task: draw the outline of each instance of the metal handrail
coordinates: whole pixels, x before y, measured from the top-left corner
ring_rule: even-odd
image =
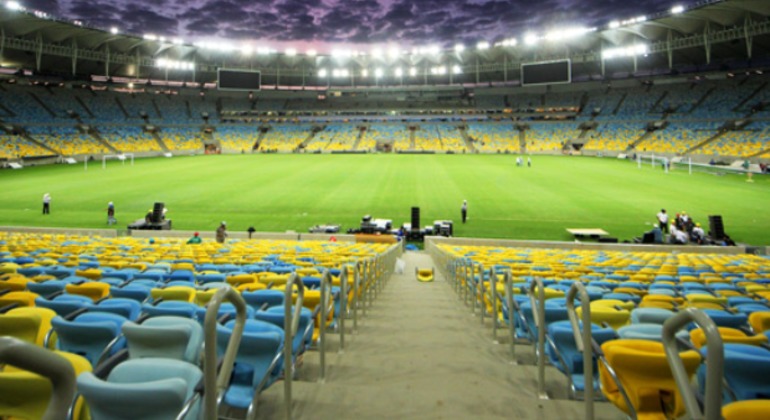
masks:
[[[320,372],[320,378],[321,382],[325,381],[325,374],[326,362],[325,358],[326,330],[326,324],[329,312],[329,302],[332,306],[334,301],[331,301],[331,275],[329,270],[325,270],[322,276],[320,285],[321,289],[320,310],[321,323],[320,321],[319,341],[318,345],[320,354],[320,363],[321,367]]]
[[[340,346],[339,351],[341,354],[344,350],[345,342],[345,318],[347,317],[348,301],[348,280],[347,267],[343,266],[340,272],[340,287],[339,310],[338,317],[340,336]]]
[[[513,364],[516,365],[517,363],[515,351],[516,333],[515,326],[513,294],[512,289],[513,276],[511,270],[504,271],[505,298],[508,306],[508,327],[510,335],[510,343],[511,359]]]
[[[584,391],[585,412],[584,419],[591,420],[594,418],[594,395],[593,374],[592,331],[590,304],[590,299],[584,284],[576,281],[570,288],[566,297],[566,304],[568,317],[572,328],[576,344],[577,350],[583,353]],[[580,297],[582,312],[583,331],[581,336],[580,329],[574,302],[575,297]]]
[[[537,277],[530,283],[529,289],[529,293],[532,310],[535,323],[538,329],[537,349],[538,377],[538,399],[549,399],[545,389],[545,313],[544,309],[545,303],[545,295],[544,286],[541,278]],[[538,294],[537,300],[535,297],[535,288],[537,288]]]
[[[290,419],[292,415],[292,391],[293,363],[293,340],[298,330],[304,298],[305,287],[301,279],[296,273],[292,273],[287,281],[285,288],[284,304],[285,308],[284,315],[284,331],[285,335],[284,352],[284,396],[286,413],[286,418]],[[294,310],[292,313],[292,297],[293,289],[295,284],[297,284],[297,299],[294,303]]]
[[[548,400],[548,395],[545,391],[545,286],[543,286],[543,281],[540,277],[536,277],[529,285],[529,299],[532,305],[532,316],[534,317],[537,330],[537,396],[542,400]],[[535,289],[537,286],[537,300],[535,297]]]
[[[707,420],[719,420],[721,416],[722,392],[722,383],[724,364],[724,349],[723,342],[716,325],[704,312],[695,308],[686,308],[664,322],[662,335],[663,343],[667,359],[688,413],[691,418],[703,418]],[[703,330],[707,340],[707,351],[705,399],[705,410],[702,412],[695,395],[690,386],[690,382],[678,350],[675,334],[682,328],[693,321]]]
[[[223,286],[214,294],[208,304],[204,322],[205,355],[204,364],[204,382],[205,386],[204,405],[204,418],[216,418],[218,409],[217,402],[228,386],[243,333],[246,321],[246,304],[241,295],[229,286]],[[230,301],[236,309],[236,320],[223,359],[221,370],[217,376],[217,334],[216,329],[218,322],[218,314],[220,306],[226,300]]]
[[[72,403],[76,388],[75,382],[76,378],[74,369],[67,359],[56,354],[51,351],[11,337],[0,337],[0,364],[7,364],[36,373],[51,380],[52,392],[49,404],[43,415],[42,420],[56,420],[66,418],[69,408]]]

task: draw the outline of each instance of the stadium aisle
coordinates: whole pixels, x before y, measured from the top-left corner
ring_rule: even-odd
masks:
[[[509,363],[509,355],[504,332],[500,332],[501,344],[493,344],[490,320],[483,327],[436,270],[436,282],[423,284],[415,280],[415,267],[426,268],[434,264],[426,253],[409,252],[405,255],[406,269],[404,275],[394,275],[365,317],[360,318],[358,333],[348,337],[345,353],[337,354],[338,336],[331,335],[327,357],[327,380],[322,384],[318,382],[318,356],[316,351],[308,355],[294,385],[293,415],[297,419],[469,419],[521,418],[526,419],[575,419],[583,417],[583,403],[566,400],[565,380],[549,367],[547,388],[558,400],[540,401],[536,398],[536,370],[532,348],[528,344],[517,348],[522,365],[516,366]],[[280,418],[283,414],[283,384],[278,382],[260,398],[259,418]],[[596,418],[619,419],[623,417],[617,409],[605,403],[596,405]]]

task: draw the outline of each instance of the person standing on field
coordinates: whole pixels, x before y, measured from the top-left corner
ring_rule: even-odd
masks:
[[[661,231],[665,233],[669,233],[668,222],[668,216],[665,209],[661,209],[661,210],[657,215],[657,217]]]
[[[115,217],[115,207],[113,203],[114,202],[109,202],[108,205],[107,211],[108,225],[116,224],[117,221]]]
[[[227,236],[226,227],[226,222],[223,221],[217,229],[216,232],[216,241],[219,243],[224,243],[228,235]]]
[[[43,207],[42,214],[50,214],[50,207],[51,197],[49,193],[45,193],[42,199],[43,203]]]
[[[467,215],[468,205],[467,200],[464,200],[462,205],[461,210],[462,223],[465,224],[467,219]]]

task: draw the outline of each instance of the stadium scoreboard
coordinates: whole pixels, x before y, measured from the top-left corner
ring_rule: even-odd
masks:
[[[261,89],[261,71],[227,69],[219,68],[217,71],[217,85],[219,90],[244,91],[257,91]]]
[[[568,58],[563,60],[547,61],[543,62],[525,63],[521,65],[521,74],[522,86],[532,85],[557,84],[571,83],[571,64]]]

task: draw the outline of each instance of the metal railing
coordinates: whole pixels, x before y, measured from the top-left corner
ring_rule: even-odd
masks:
[[[204,417],[208,419],[217,418],[218,404],[229,383],[246,322],[246,304],[241,295],[229,286],[223,286],[215,293],[209,302],[206,312],[204,323],[205,355],[204,362],[204,382],[206,391],[204,397]],[[226,349],[224,354],[222,368],[217,376],[217,332],[218,314],[220,306],[226,300],[230,301],[236,309],[236,321]]]
[[[587,420],[592,420],[594,417],[594,392],[592,340],[592,329],[590,305],[590,299],[584,284],[576,281],[569,290],[566,297],[566,304],[568,317],[573,331],[577,350],[583,354],[584,390],[585,413],[583,417]],[[574,300],[577,296],[581,299],[583,330],[581,335],[579,320],[576,312]]]
[[[663,326],[662,338],[666,356],[675,380],[690,418],[696,419],[715,420],[721,419],[722,392],[722,385],[724,365],[724,345],[716,324],[703,311],[693,308],[686,308],[667,320]],[[690,379],[685,370],[679,351],[675,334],[691,322],[695,322],[705,333],[707,344],[706,382],[704,402],[706,410],[702,411],[690,384]]]
[[[549,399],[545,389],[545,292],[543,283],[541,278],[537,277],[530,283],[528,291],[529,295],[535,324],[538,330],[538,334],[537,338],[536,347],[538,370],[538,399]],[[537,289],[537,297],[534,296]]]
[[[292,416],[292,382],[294,366],[293,359],[293,340],[298,331],[300,318],[304,300],[305,287],[301,279],[296,273],[292,273],[286,283],[284,295],[284,336],[285,340],[284,345],[284,385],[285,417],[289,420]],[[297,290],[297,298],[293,305],[293,312],[292,309],[292,296],[295,283]]]
[[[56,354],[51,351],[11,337],[0,337],[0,364],[6,364],[36,373],[50,379],[52,387],[51,398],[42,418],[44,420],[57,420],[66,418],[69,409],[75,395],[76,385],[75,371],[67,359]]]

